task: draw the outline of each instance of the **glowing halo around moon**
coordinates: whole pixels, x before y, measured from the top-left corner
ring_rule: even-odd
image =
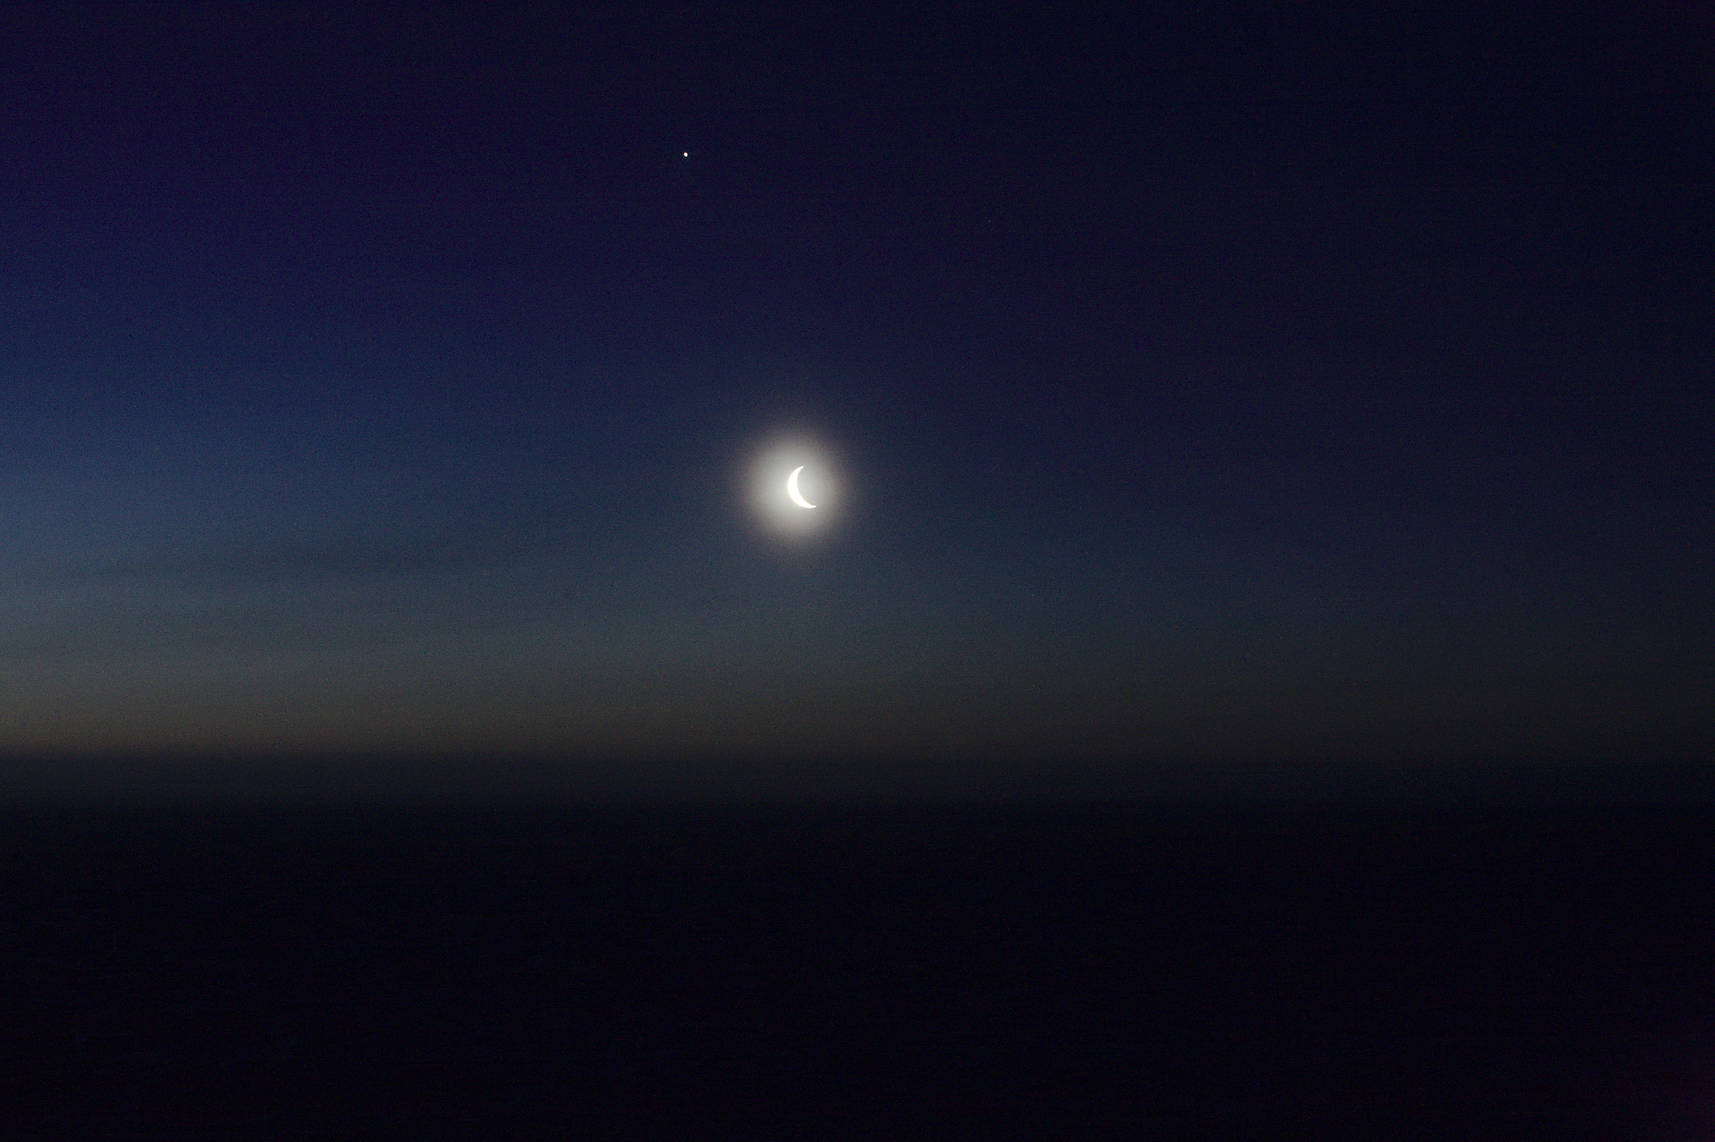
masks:
[[[828,531],[842,514],[849,498],[835,457],[827,448],[798,437],[775,440],[751,454],[746,471],[746,495],[750,511],[766,530],[780,537],[797,539]]]
[[[794,504],[803,509],[814,509],[817,505],[806,500],[799,489],[799,478],[804,469],[805,465],[800,465],[792,471],[787,481],[787,494]]]

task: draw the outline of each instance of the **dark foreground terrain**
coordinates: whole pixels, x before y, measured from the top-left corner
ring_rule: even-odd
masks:
[[[955,1136],[1222,1138],[1704,1138],[1715,1132],[1715,841],[1709,811],[1636,807],[1462,809],[1371,805],[1339,808],[769,809],[361,810],[112,810],[12,807],[0,823],[0,1108],[6,1138],[705,1136],[836,1138]]]

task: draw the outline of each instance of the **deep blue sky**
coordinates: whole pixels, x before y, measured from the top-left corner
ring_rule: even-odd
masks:
[[[1146,775],[1259,758],[1300,766],[1702,757],[1715,745],[1711,400],[1715,348],[1715,23],[1693,6],[1195,6],[1195,13],[1064,8],[1018,15],[940,6],[451,6],[367,13],[312,4],[13,5],[0,20],[0,490],[0,753],[227,754],[450,755],[632,787],[968,785],[1034,779],[1117,787]],[[838,464],[841,511],[813,538],[773,535],[750,510],[748,468],[786,437]]]

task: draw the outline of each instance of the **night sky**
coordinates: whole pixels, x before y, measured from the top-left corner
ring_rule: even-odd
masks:
[[[1330,784],[1418,765],[1452,771],[1707,759],[1715,745],[1715,415],[1715,23],[1699,5],[1651,2],[1600,7],[1491,5],[792,6],[17,4],[0,27],[0,746],[13,778],[132,788],[186,757],[233,785],[315,779],[380,790],[430,785],[664,792],[1121,791],[1237,765]],[[799,463],[815,513],[790,506],[784,478]]]

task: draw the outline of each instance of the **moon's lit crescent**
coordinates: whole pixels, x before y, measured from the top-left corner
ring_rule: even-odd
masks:
[[[798,479],[805,465],[800,465],[792,471],[787,480],[787,492],[792,501],[801,508],[813,509],[816,505],[808,501],[799,490]]]

